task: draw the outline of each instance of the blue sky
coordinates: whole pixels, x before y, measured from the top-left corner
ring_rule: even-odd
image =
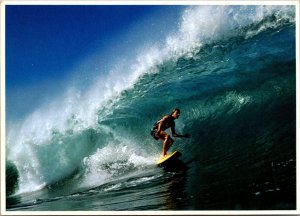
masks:
[[[6,99],[7,103],[6,107],[8,119],[22,117],[28,113],[32,112],[34,108],[55,96],[62,89],[66,88],[66,81],[76,76],[75,71],[83,61],[87,62],[88,57],[97,55],[103,68],[107,67],[115,61],[134,53],[134,49],[143,44],[163,39],[167,32],[176,27],[178,15],[183,7],[177,6],[73,6],[38,6],[6,5]],[[80,73],[90,73],[94,75],[99,72],[92,66],[96,63],[85,63],[86,70]]]

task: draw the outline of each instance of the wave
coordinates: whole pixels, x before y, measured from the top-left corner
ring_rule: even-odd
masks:
[[[13,194],[17,190],[18,186],[18,182],[19,174],[17,169],[15,165],[10,161],[6,161],[6,195],[9,196]]]
[[[248,143],[256,143],[258,135],[263,143],[267,137],[262,135],[264,131],[242,132],[247,129],[242,127],[234,128],[241,118],[249,122],[248,127],[257,125],[252,120],[259,113],[266,113],[263,109],[267,103],[272,103],[268,111],[272,113],[281,111],[282,107],[273,100],[285,96],[285,107],[290,110],[293,106],[294,78],[289,75],[296,70],[293,65],[295,54],[283,46],[294,38],[288,37],[288,41],[281,41],[282,45],[276,50],[276,43],[281,32],[293,31],[295,23],[295,6],[194,6],[185,8],[180,19],[177,31],[171,33],[161,44],[157,43],[139,54],[131,65],[116,64],[108,74],[101,74],[86,92],[81,91],[72,86],[60,98],[56,98],[50,103],[38,108],[23,121],[15,123],[8,129],[6,150],[8,159],[12,161],[17,168],[19,175],[18,181],[20,193],[36,190],[70,177],[77,182],[75,187],[93,187],[135,171],[140,172],[154,161],[160,155],[161,147],[149,137],[149,128],[159,116],[177,106],[184,110],[185,120],[177,123],[178,131],[191,130],[195,137],[190,141],[183,141],[176,147],[184,152],[184,145],[191,145],[191,149],[196,148],[203,150],[207,144],[197,147],[193,143],[215,143],[219,138],[228,143],[232,141],[224,135],[229,134]],[[270,132],[285,120],[269,118],[265,122],[271,122]],[[270,32],[276,42],[264,45]],[[285,124],[293,126],[292,114]],[[220,128],[215,125],[224,121],[228,123]],[[255,132],[260,132],[253,139],[248,139]],[[256,110],[252,117],[249,113],[252,109]],[[216,131],[220,134],[213,140]],[[238,116],[230,120],[234,113]],[[271,45],[274,49],[268,53]],[[245,134],[243,139],[238,134]],[[268,90],[271,85],[272,92]]]

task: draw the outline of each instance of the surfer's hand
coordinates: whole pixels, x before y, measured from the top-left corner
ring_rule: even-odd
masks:
[[[183,137],[186,138],[190,138],[190,134],[184,134]]]

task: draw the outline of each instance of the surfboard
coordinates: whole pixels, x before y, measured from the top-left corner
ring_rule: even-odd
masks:
[[[167,163],[172,161],[172,160],[181,156],[181,153],[178,151],[174,151],[173,153],[169,154],[165,157],[163,157],[157,161],[156,160],[156,164],[160,166],[161,165],[163,165]]]

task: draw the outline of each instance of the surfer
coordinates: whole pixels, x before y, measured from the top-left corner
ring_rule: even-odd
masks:
[[[177,108],[175,108],[170,115],[166,115],[160,120],[154,124],[152,129],[151,131],[151,135],[157,140],[163,140],[163,148],[162,155],[164,158],[167,154],[168,149],[170,148],[174,141],[171,137],[171,136],[164,131],[169,128],[170,128],[172,136],[175,137],[181,137],[188,138],[191,136],[188,134],[180,135],[175,132],[175,122],[174,120],[179,118],[180,114],[180,110]]]

